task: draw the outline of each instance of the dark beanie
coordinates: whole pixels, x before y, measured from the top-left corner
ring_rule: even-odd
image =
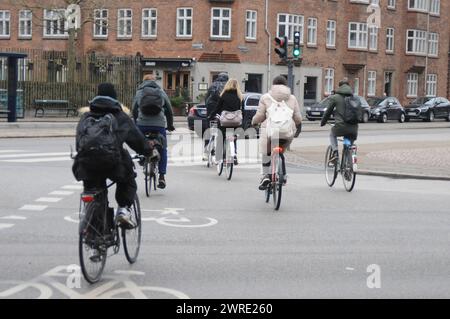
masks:
[[[110,97],[114,99],[117,99],[117,94],[115,90],[114,85],[110,83],[102,83],[98,85],[98,95],[102,96],[106,96]]]

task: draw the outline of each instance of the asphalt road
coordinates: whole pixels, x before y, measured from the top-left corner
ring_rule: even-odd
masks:
[[[214,169],[207,169],[198,159],[200,153],[189,156],[191,134],[179,134],[172,140],[174,160],[169,168],[167,189],[145,197],[141,171],[138,178],[139,193],[144,218],[142,247],[138,262],[130,267],[122,252],[108,259],[102,282],[91,287],[82,278],[78,289],[77,216],[80,188],[71,174],[71,161],[67,158],[73,138],[29,139],[0,139],[1,200],[0,207],[0,298],[108,298],[113,297],[136,298],[413,298],[450,298],[450,246],[448,204],[450,192],[447,182],[387,179],[375,177],[358,176],[354,192],[346,193],[340,179],[332,190],[326,186],[322,172],[312,167],[288,167],[289,177],[280,211],[276,213],[263,199],[263,195],[257,188],[259,169],[253,157],[243,157],[242,164],[237,167],[231,181],[216,175]],[[326,132],[302,134],[304,144],[326,136]],[[420,136],[422,130],[410,130],[408,134]],[[239,144],[240,153],[246,146]],[[371,283],[380,288],[369,288]],[[183,142],[174,145],[176,139]]]

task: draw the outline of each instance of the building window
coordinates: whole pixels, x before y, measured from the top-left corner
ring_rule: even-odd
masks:
[[[119,9],[118,12],[118,30],[117,37],[120,38],[131,38],[132,36],[132,9]]]
[[[368,91],[367,95],[370,96],[375,96],[376,94],[376,71],[368,71]]]
[[[370,27],[369,30],[369,50],[375,51],[377,50],[378,42],[378,28],[374,27]]]
[[[354,87],[353,94],[359,96],[359,78],[355,78],[354,81],[354,85],[353,85]]]
[[[157,35],[157,10],[153,8],[151,9],[147,9],[147,8],[142,10],[142,25],[141,36],[146,38],[151,37],[156,37]]]
[[[0,12],[0,38],[6,38],[10,37],[10,11],[2,10]]]
[[[277,36],[279,37],[283,36],[287,36],[289,42],[293,42],[293,35],[296,31],[300,32],[300,43],[303,44],[304,17],[300,15],[278,14],[278,19]]]
[[[349,25],[348,46],[349,48],[358,49],[367,49],[367,38],[368,40],[367,34],[368,36],[367,24],[365,23],[360,23],[351,22]]]
[[[395,9],[396,7],[396,0],[388,0],[388,8],[391,9]]]
[[[430,6],[430,14],[439,15],[440,13],[440,0],[429,0],[431,1]]]
[[[94,27],[93,25],[94,31],[94,37],[99,38],[106,38],[108,35],[108,10],[106,9],[97,9],[95,10],[94,11]]]
[[[19,37],[22,38],[31,38],[32,36],[32,11],[30,10],[20,10],[19,13]]]
[[[176,30],[177,34],[177,37],[192,37],[192,21],[193,9],[191,8],[178,8],[177,11],[177,26]]]
[[[417,97],[418,91],[418,74],[416,73],[408,73],[407,80],[407,97]]]
[[[406,53],[424,55],[427,53],[427,33],[426,31],[418,30],[407,30],[407,44]]]
[[[246,10],[246,39],[252,40],[256,40],[257,34],[257,11]]]
[[[394,51],[394,40],[395,32],[394,28],[387,28],[386,37],[386,52],[393,53]]]
[[[428,53],[429,55],[434,57],[438,57],[439,41],[439,34],[437,33],[429,33],[429,38]]]
[[[334,89],[334,69],[330,68],[326,68],[328,69],[325,69],[325,89],[324,94],[329,96]]]
[[[308,18],[308,39],[307,44],[310,45],[317,45],[317,18]]]
[[[0,81],[3,81],[7,79],[7,58],[4,58],[0,57]]]
[[[427,76],[427,80],[426,87],[427,87],[426,92],[427,90],[426,95],[429,97],[435,97],[437,94],[437,74],[428,74]]]
[[[336,45],[336,21],[332,20],[328,20],[327,23],[326,47],[335,47]]]
[[[428,12],[428,1],[430,0],[408,0],[408,10],[415,11],[419,11]]]
[[[67,30],[67,23],[65,17],[65,9],[56,9],[54,10],[44,10],[44,37],[59,37],[64,36],[64,37],[68,35]]]
[[[231,9],[227,8],[212,8],[211,29],[211,37],[231,38]]]

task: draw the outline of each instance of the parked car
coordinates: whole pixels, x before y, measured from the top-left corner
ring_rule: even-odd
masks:
[[[415,100],[405,107],[406,115],[406,121],[409,121],[411,119],[421,119],[425,121],[431,122],[438,118],[447,119],[445,120],[450,121],[450,101],[445,98],[441,97],[420,97]]]
[[[370,106],[370,120],[376,120],[381,123],[385,123],[389,120],[398,120],[401,124],[406,120],[405,110],[396,97],[372,97],[367,99],[367,101]]]
[[[256,113],[259,103],[262,94],[258,93],[247,92],[243,94],[242,106],[243,120],[243,129],[245,130],[251,127],[251,121],[253,117]],[[209,123],[207,119],[207,110],[205,104],[197,104],[190,109],[187,118],[189,130],[195,131],[194,125],[195,121],[202,121],[201,130],[196,130],[197,135],[201,137],[206,129],[209,127]]]
[[[306,116],[308,120],[312,121],[317,120],[321,120],[326,110],[329,97],[328,97],[317,103],[310,106],[306,107]],[[360,100],[362,109],[361,112],[360,122],[365,123],[369,122],[370,114],[370,107],[368,103],[364,97],[359,96],[355,96]],[[331,115],[331,119],[334,119],[333,115]]]

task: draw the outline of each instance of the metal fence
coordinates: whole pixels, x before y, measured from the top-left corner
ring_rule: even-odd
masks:
[[[142,68],[140,58],[135,56],[119,57],[98,55],[94,53],[81,56],[75,56],[70,64],[66,51],[51,51],[15,49],[1,49],[5,52],[15,52],[26,53],[29,57],[19,61],[19,80],[18,89],[23,91],[23,105],[26,110],[32,109],[34,99],[61,100],[68,100],[71,106],[79,107],[88,105],[88,101],[96,95],[98,83],[110,82],[115,85],[119,100],[125,105],[130,107],[135,93],[142,77]],[[0,89],[7,89],[7,71],[6,60],[0,60]]]

